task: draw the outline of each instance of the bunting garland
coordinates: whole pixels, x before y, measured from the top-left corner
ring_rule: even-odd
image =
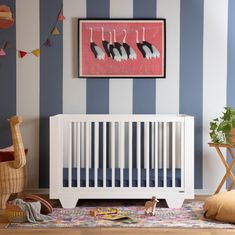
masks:
[[[4,49],[0,49],[0,56],[6,56],[6,51],[5,53]]]
[[[35,49],[37,50],[33,50],[32,53],[33,54],[37,57],[41,56],[40,55],[40,49]]]
[[[26,51],[18,49],[12,45],[9,41],[4,41],[3,46],[0,45],[0,57],[5,56],[7,55],[6,50],[10,48],[14,48],[18,54],[19,58],[23,58],[28,54],[32,54],[36,57],[39,57],[41,52],[41,48],[44,46],[47,47],[51,47],[52,45],[52,41],[51,37],[60,35],[60,32],[57,26],[59,22],[65,20],[65,16],[63,14],[63,4],[57,16],[56,22],[50,32],[50,34],[45,41],[40,46],[40,47],[30,51]]]
[[[20,50],[18,51],[19,57],[19,58],[23,58],[27,53],[28,52]]]
[[[53,29],[51,34],[55,36],[60,34],[60,33],[57,27],[53,27],[55,28]]]
[[[48,38],[44,44],[44,46],[49,47],[53,46],[52,45],[52,43],[50,39]]]
[[[65,20],[65,18],[63,14],[63,11],[62,11],[59,13],[58,20],[61,21]]]

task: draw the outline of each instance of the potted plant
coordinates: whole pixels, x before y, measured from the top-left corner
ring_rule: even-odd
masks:
[[[213,143],[223,143],[233,145],[235,145],[235,109],[231,107],[225,107],[225,113],[224,111],[222,117],[217,118],[210,122],[210,136]]]

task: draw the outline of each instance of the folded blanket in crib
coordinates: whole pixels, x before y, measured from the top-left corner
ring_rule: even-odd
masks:
[[[21,199],[17,198],[11,202],[13,203],[11,204],[19,206],[24,213],[26,214],[26,219],[27,217],[28,222],[34,223],[43,222],[47,222],[51,220],[51,217],[47,215],[40,214],[41,207],[41,203],[39,201],[33,202],[26,202]]]

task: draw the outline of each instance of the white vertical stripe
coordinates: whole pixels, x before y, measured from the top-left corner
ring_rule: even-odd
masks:
[[[63,9],[66,20],[63,21],[63,113],[86,113],[86,79],[82,78],[76,79],[78,75],[77,67],[78,63],[78,57],[77,53],[78,49],[77,47],[78,43],[77,32],[78,18],[86,18],[86,0],[64,0],[63,3],[64,4]]]
[[[129,79],[125,78],[126,79],[111,79],[109,83],[109,88],[110,90],[109,95],[109,109],[111,114],[131,114],[132,112],[133,90],[133,79]],[[133,0],[110,0],[110,18],[132,18],[133,16]]]
[[[203,34],[204,36],[203,59],[203,128],[203,188],[208,189],[215,190],[222,178],[225,172],[224,167],[221,162],[214,149],[213,149],[208,146],[208,142],[210,142],[209,131],[209,122],[220,115],[223,109],[226,105],[226,94],[227,72],[227,38],[228,4],[227,0],[208,0],[204,2],[204,30]]]
[[[27,158],[28,178],[28,188],[38,188],[38,176],[39,154],[39,93],[40,59],[31,54],[29,54],[22,59],[21,60],[16,53],[16,63],[17,67],[16,74],[16,86],[17,114],[22,115],[24,122],[21,128],[24,144],[29,150]],[[39,18],[39,0],[23,0],[19,1],[16,1],[16,47],[26,51],[30,51],[39,48],[40,41],[40,37],[39,33],[40,29]]]
[[[162,113],[166,114],[171,113],[179,113],[179,75],[180,53],[180,0],[157,0],[157,17],[166,19],[166,79],[158,79],[156,83],[156,113]]]

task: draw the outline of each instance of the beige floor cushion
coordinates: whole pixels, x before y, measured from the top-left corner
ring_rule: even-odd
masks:
[[[204,207],[205,217],[209,219],[213,219],[219,221],[226,222],[235,223],[235,191],[228,191],[230,192],[225,192],[214,195],[208,198],[205,202]]]

